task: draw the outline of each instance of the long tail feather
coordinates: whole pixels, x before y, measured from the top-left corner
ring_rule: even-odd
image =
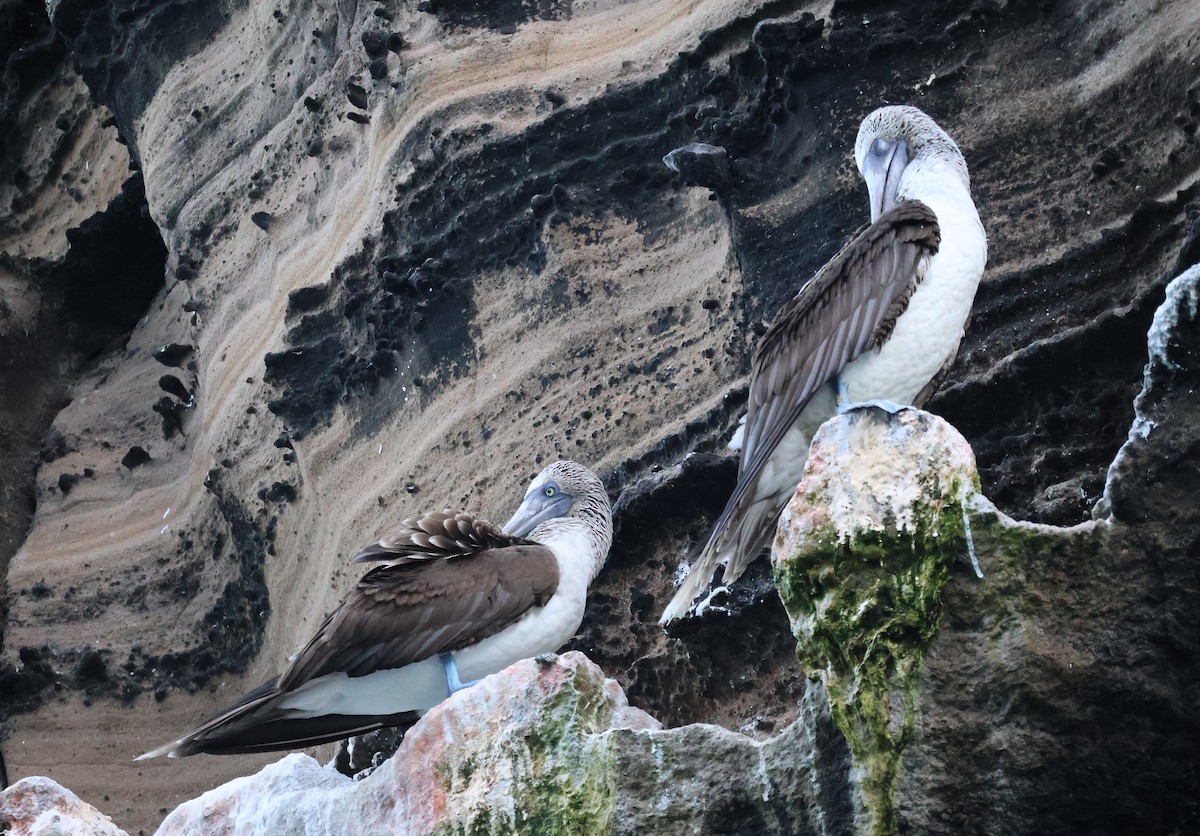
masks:
[[[270,704],[276,695],[272,692],[260,693],[257,700],[249,697],[264,689],[258,689],[242,702],[216,716],[188,735],[136,757],[138,761],[165,755],[174,758],[199,754],[235,754],[289,750],[335,741],[388,726],[409,726],[419,718],[418,712],[405,712],[389,715],[345,715],[333,714],[301,718],[288,717]]]
[[[696,600],[712,580],[718,565],[726,566],[722,581],[726,584],[736,581],[769,542],[782,506],[782,502],[774,497],[753,501],[741,515],[731,515],[733,529],[718,523],[703,550],[693,563],[687,576],[665,609],[659,621],[662,626],[686,615],[694,607]]]

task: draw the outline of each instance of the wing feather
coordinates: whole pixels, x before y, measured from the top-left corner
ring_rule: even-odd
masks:
[[[398,528],[362,550],[353,558],[352,562],[383,562],[397,564],[441,558],[445,559],[462,557],[494,549],[518,545],[529,545],[531,541],[509,535],[490,522],[475,517],[468,512],[447,510],[404,520]]]
[[[285,673],[250,692],[182,738],[141,756],[269,751],[331,740],[380,727],[414,720],[415,712],[383,716],[326,716],[298,719],[281,714],[275,707],[284,696],[314,678],[341,671],[353,677],[402,666],[467,646],[498,632],[548,600],[558,588],[558,561],[547,546],[507,535],[494,526],[462,512],[448,511],[403,521],[401,529],[363,552],[367,559],[390,561],[369,571],[296,656]]]
[[[887,337],[923,275],[941,240],[934,211],[918,201],[903,201],[857,233],[781,311],[760,342],[754,356],[739,482],[733,498],[740,498],[817,389],[858,356]]]
[[[380,566],[365,575],[340,607],[325,622],[280,679],[279,692],[290,691],[313,678],[342,671],[353,677],[384,669],[395,668],[472,644],[501,630],[553,595],[558,583],[558,564],[552,552],[545,546],[531,543],[497,548],[453,560],[422,560]]]

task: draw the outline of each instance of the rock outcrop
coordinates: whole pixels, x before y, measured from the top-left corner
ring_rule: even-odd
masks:
[[[1200,510],[1177,499],[1195,490],[1200,454],[1190,423],[1200,389],[1200,267],[1193,267],[1170,283],[1150,329],[1150,355],[1130,437],[1113,462],[1095,520],[1064,528],[1014,521],[976,493],[978,479],[967,442],[943,421],[923,413],[862,410],[829,421],[816,436],[806,476],[784,514],[774,548],[775,573],[805,668],[827,685],[833,718],[851,746],[856,827],[869,832],[961,833],[979,829],[992,833],[1185,833],[1200,826],[1194,791],[1200,739],[1192,719],[1200,708],[1194,659],[1200,646],[1200,582],[1194,565],[1200,544]],[[977,557],[983,577],[971,570],[968,557]]]
[[[128,836],[125,832],[114,825],[110,818],[80,799],[73,793],[49,779],[42,777],[27,777],[0,792],[0,825],[7,836]]]
[[[848,154],[859,119],[881,101],[913,102],[934,115],[963,145],[992,257],[958,361],[930,406],[973,445],[983,492],[1010,516],[1069,527],[1087,521],[1133,420],[1150,322],[1179,256],[1194,258],[1200,151],[1195,37],[1200,10],[1191,0],[922,3],[669,2],[248,4],[60,1],[6,5],[6,83],[0,237],[0,462],[13,477],[0,492],[0,564],[17,548],[8,571],[1,679],[5,758],[13,778],[45,773],[89,798],[105,792],[122,827],[151,829],[176,804],[267,762],[249,757],[134,766],[129,758],[175,735],[276,672],[355,580],[345,558],[401,517],[455,504],[503,520],[544,460],[566,453],[604,472],[619,510],[615,548],[574,643],[668,727],[705,720],[766,740],[799,718],[808,686],[784,612],[762,562],[710,616],[665,636],[655,624],[680,560],[727,498],[735,470],[722,445],[741,408],[750,352],[763,323],[862,221],[866,201]],[[1095,797],[1063,744],[1095,699],[1109,699],[1138,717],[1177,771],[1162,776],[1164,799],[1191,763],[1138,708],[1136,677],[1188,682],[1191,620],[1175,606],[1176,580],[1151,590],[1140,574],[1122,624],[1161,624],[1177,664],[1156,669],[1148,631],[1110,632],[1110,598],[1049,596],[1045,615],[1063,636],[1086,625],[1111,639],[1115,679],[1064,679],[1040,654],[1067,653],[1056,641],[1005,632],[1015,716],[1044,709],[1043,693],[1083,682],[1078,711],[1053,712],[1026,738],[995,737],[996,751],[1037,754],[1003,777],[967,749],[939,771],[908,771],[932,799],[960,796],[998,805],[992,786],[1032,786],[1055,769],[1077,794],[1052,821],[1095,821]],[[1132,441],[1107,493],[1115,521],[1158,526],[1190,509],[1183,468],[1150,460],[1157,487],[1135,490],[1143,455]],[[925,673],[965,700],[949,671],[993,624],[947,614],[925,652]],[[973,613],[979,589],[1033,608],[989,566],[986,531],[976,531],[985,581],[951,574],[942,613]],[[994,717],[984,699],[917,728],[908,759],[926,734],[984,733]],[[1140,528],[1117,575],[1160,562],[1169,549]],[[1160,796],[1136,781],[1120,803],[1122,814]],[[1186,453],[1200,429],[1183,416],[1174,449]],[[112,288],[127,305],[111,310],[85,291]],[[1123,774],[1116,753],[1092,760],[1107,775]],[[1036,570],[1071,587],[1063,567],[1050,561]],[[1164,718],[1181,705],[1174,695],[1158,704]]]
[[[519,663],[434,707],[406,736],[397,753],[364,778],[355,781],[305,755],[293,754],[249,777],[238,779],[177,808],[163,823],[157,836],[199,836],[212,833],[337,834],[350,832],[429,833],[568,834],[720,832],[810,834],[844,832],[845,818],[839,823],[823,805],[846,791],[845,776],[821,768],[829,762],[845,762],[845,746],[832,731],[830,717],[816,710],[779,737],[762,743],[711,724],[666,730],[645,712],[629,707],[619,686],[578,652]]]
[[[909,409],[895,413],[869,406],[829,420],[814,437],[804,479],[781,517],[772,551],[777,586],[791,619],[801,662],[810,675],[820,677],[828,692],[834,718],[849,743],[858,772],[857,787],[864,829],[883,834],[897,831],[895,798],[901,756],[911,741],[918,720],[925,652],[942,619],[942,592],[956,563],[968,554],[975,560],[968,505],[978,496],[978,476],[970,446],[950,425],[927,413]]]

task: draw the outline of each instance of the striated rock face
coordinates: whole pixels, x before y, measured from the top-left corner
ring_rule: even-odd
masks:
[[[1069,526],[1087,520],[1133,419],[1149,325],[1197,211],[1197,3],[1185,0],[922,3],[919,9],[873,0],[817,4],[701,2],[252,4],[56,1],[5,5],[4,147],[0,148],[0,462],[13,477],[0,492],[0,564],[12,551],[1,657],[5,755],[13,777],[45,773],[89,797],[107,792],[122,826],[151,829],[174,804],[265,763],[253,757],[133,766],[130,757],[173,736],[276,672],[355,580],[344,560],[403,516],[458,504],[503,520],[544,460],[566,453],[603,471],[619,508],[616,543],[575,643],[667,725],[710,720],[764,739],[800,717],[807,684],[765,562],[709,617],[666,636],[654,625],[683,556],[725,501],[735,469],[721,446],[740,412],[750,352],[763,323],[867,216],[849,155],[858,120],[882,101],[912,102],[930,112],[964,147],[992,258],[958,362],[930,409],[947,418],[975,448],[983,492],[1013,516]],[[977,748],[922,779],[930,797],[977,797],[955,766]],[[1107,598],[1046,616],[1106,629]],[[1158,624],[1164,592],[1151,590],[1123,615]],[[943,603],[994,586],[983,547],[984,585],[947,583]],[[1131,566],[1160,559],[1150,536],[1129,541]],[[951,617],[926,649],[927,672],[957,629]],[[1120,489],[1110,486],[1115,518],[1145,512]],[[1048,719],[1044,739],[1089,716],[1083,709]],[[1182,488],[1152,504],[1184,514],[1191,502]],[[1091,784],[1036,747],[1092,803]],[[1023,676],[1059,673],[1025,652]],[[1030,788],[1052,767],[1019,763]],[[945,733],[987,716],[961,711]],[[1184,412],[1177,450],[1197,431]],[[983,627],[968,618],[961,653]],[[1113,754],[1092,761],[1123,775]],[[1069,814],[1093,821],[1083,800]]]
[[[94,102],[83,80],[70,69],[69,54],[52,29],[41,2],[0,1],[0,59],[4,65],[4,82],[0,89],[0,465],[6,475],[0,494],[0,570],[4,571],[26,535],[35,503],[34,477],[37,467],[62,456],[70,442],[61,436],[47,436],[52,419],[68,400],[74,378],[135,325],[162,284],[165,253],[158,230],[147,213],[141,178],[133,174],[107,108]],[[64,495],[95,472],[92,468],[56,472],[50,484]]]
[[[820,768],[844,761],[844,745],[831,733],[829,717],[815,708],[791,730],[764,744],[710,724],[666,731],[641,710],[629,707],[619,686],[579,652],[519,663],[436,706],[406,736],[397,753],[364,779],[355,781],[305,755],[292,754],[254,775],[233,781],[177,808],[162,824],[158,835],[223,833],[338,834],[349,832],[428,833],[563,834],[719,832],[816,834],[845,832],[845,774]]]

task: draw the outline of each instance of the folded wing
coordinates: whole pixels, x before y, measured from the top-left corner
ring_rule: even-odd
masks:
[[[292,690],[310,679],[342,671],[355,678],[382,669],[399,667],[472,644],[504,629],[535,606],[543,605],[556,590],[559,576],[557,562],[549,548],[533,543],[484,550],[464,557],[405,562],[376,568],[363,577],[342,605],[326,619],[316,635],[296,657],[279,682],[280,690]],[[469,571],[464,571],[461,561],[470,561]]]
[[[447,510],[403,520],[399,528],[385,536],[376,543],[364,548],[353,558],[353,562],[379,562],[398,563],[435,558],[450,558],[466,556],[495,548],[530,543],[530,541],[510,536],[488,521],[476,518],[467,512]]]

